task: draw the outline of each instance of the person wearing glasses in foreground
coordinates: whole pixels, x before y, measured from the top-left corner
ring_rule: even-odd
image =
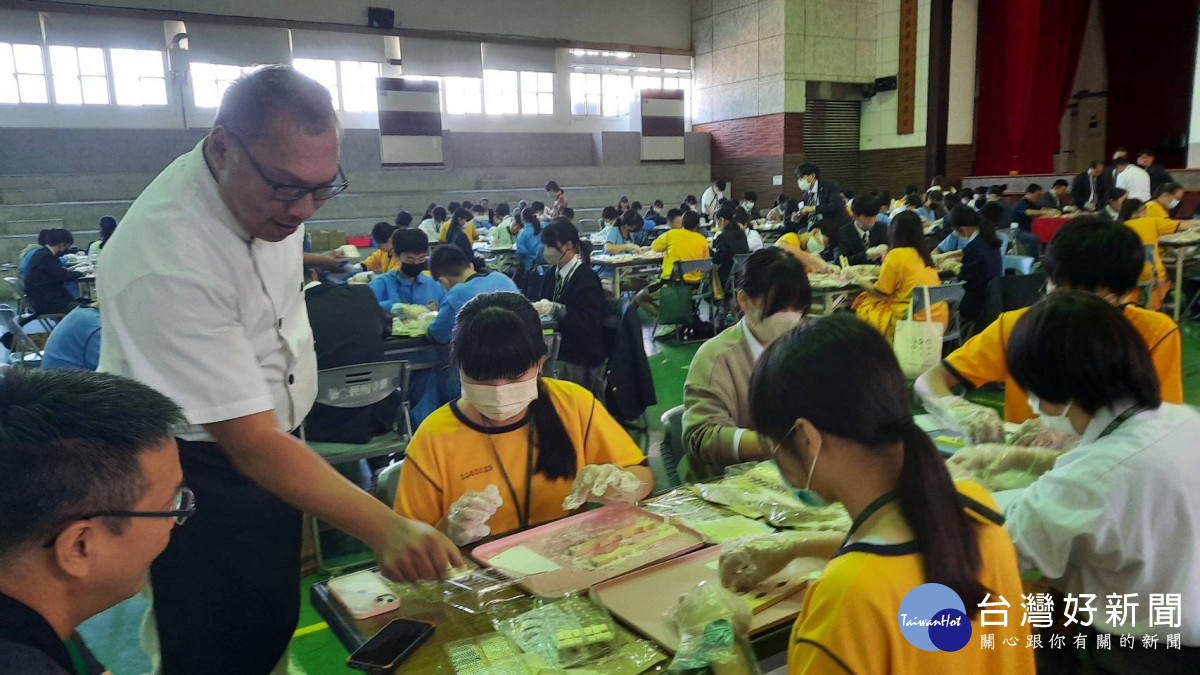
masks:
[[[117,376],[74,370],[12,370],[0,378],[0,673],[87,674],[104,671],[75,632],[80,623],[138,592],[151,562],[165,549],[173,528],[197,512],[193,495],[185,485],[172,428],[183,420],[182,411],[167,398],[145,386]],[[47,424],[45,410],[68,416],[70,424]]]
[[[1195,461],[1200,414],[1188,406],[1165,403],[1147,344],[1125,312],[1093,294],[1059,291],[1036,305],[1016,322],[1006,354],[1012,375],[1045,427],[1079,440],[1074,448],[1058,456],[1052,469],[1026,488],[998,493],[1023,570],[1038,570],[1057,591],[1081,596],[1094,593],[1097,607],[1104,597],[1142,598],[1142,608],[1130,613],[1133,621],[1097,611],[1094,623],[1078,632],[1135,635],[1180,634],[1180,648],[1161,650],[1139,640],[1139,649],[1096,649],[1096,640],[1089,636],[1088,649],[1071,651],[1080,662],[1063,672],[1142,673],[1194,673],[1200,658],[1200,611],[1195,603],[1182,599],[1171,628],[1152,607],[1155,594],[1178,594],[1181,599],[1200,594],[1200,489],[1200,468]]]
[[[818,506],[840,501],[854,521],[848,533],[781,533],[739,540],[723,547],[719,566],[723,586],[747,591],[801,557],[830,559],[820,577],[810,585],[789,641],[788,668],[790,673],[1033,673],[1033,651],[1024,648],[982,650],[977,634],[994,633],[997,644],[1015,637],[1023,646],[1029,628],[1011,620],[1006,625],[982,627],[979,603],[1020,598],[1022,590],[1014,547],[991,495],[975,481],[953,482],[938,449],[912,419],[906,382],[890,346],[878,331],[856,318],[838,315],[805,323],[773,342],[759,359],[750,385],[750,403],[759,436],[771,448],[782,476],[800,501]],[[971,639],[957,651],[923,651],[902,637],[897,618],[908,592],[925,583],[942,584],[956,593],[971,624]],[[733,614],[700,610],[703,606],[736,608],[741,599],[703,585],[684,598],[674,614],[680,625],[702,626]]]
[[[236,80],[224,94],[212,131],[191,151],[172,162],[135,201],[107,246],[97,285],[104,311],[100,370],[131,377],[169,396],[183,409],[188,424],[177,431],[183,474],[205,508],[204,515],[179,532],[151,569],[154,620],[164,673],[266,673],[280,661],[298,620],[301,512],[309,513],[364,541],[373,551],[384,574],[393,579],[434,579],[462,560],[455,546],[430,526],[403,518],[340,475],[294,434],[314,403],[317,383],[314,345],[302,291],[304,222],[348,184],[338,162],[340,131],[327,89],[288,66],[267,66]]]

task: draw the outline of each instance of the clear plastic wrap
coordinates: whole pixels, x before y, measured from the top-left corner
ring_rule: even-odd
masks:
[[[951,428],[962,433],[967,439],[968,444],[974,445],[986,443],[1003,443],[1006,438],[1003,422],[996,410],[970,402],[958,396],[947,396],[938,400],[933,412]]]
[[[763,518],[774,527],[811,531],[847,531],[851,523],[849,516],[839,503],[824,507],[815,507],[804,504],[794,498],[791,491],[782,481],[774,462],[762,462],[748,469],[715,483],[697,484],[690,488],[704,500],[725,506],[735,513],[751,518]]]
[[[525,656],[511,639],[501,633],[490,633],[485,635],[459,640],[445,645],[444,650],[456,675],[534,675],[538,672],[528,665]]]
[[[671,614],[680,635],[680,643],[670,669],[679,670],[703,668],[713,664],[733,665],[738,664],[751,669],[746,672],[759,672],[749,649],[747,637],[752,616],[750,608],[742,598],[716,584],[702,583],[681,599]]]
[[[1017,446],[1066,450],[1072,448],[1077,444],[1079,436],[1045,429],[1042,426],[1040,417],[1034,417],[1023,423],[1011,437],[1010,443]]]
[[[1053,468],[1055,462],[1062,453],[1056,450],[998,444],[982,444],[963,448],[948,460],[948,467],[956,478],[974,479],[993,492],[1027,487],[1043,474]]]
[[[617,627],[607,610],[585,598],[571,596],[554,602],[542,605],[521,614],[494,622],[497,628],[515,641],[524,652],[542,659],[552,668],[569,668],[589,662],[613,651],[618,641]]]
[[[493,604],[509,601],[519,593],[513,588],[525,578],[517,575],[503,573],[493,568],[471,569],[462,574],[447,579],[443,584],[444,599],[446,603],[471,614],[482,614]]]

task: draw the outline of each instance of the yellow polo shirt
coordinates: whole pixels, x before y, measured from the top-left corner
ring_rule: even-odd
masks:
[[[475,243],[478,239],[478,234],[473,220],[466,222],[462,229],[471,243]],[[450,222],[451,221],[447,221],[442,224],[439,234],[439,241],[445,243]]]
[[[364,269],[375,272],[382,275],[392,271],[398,268],[398,264],[390,253],[377,249],[369,256],[363,260],[362,265]]]
[[[997,505],[988,492],[975,482],[957,483],[960,494],[975,501],[981,509],[966,509],[976,525],[982,567],[978,578],[990,594],[989,604],[1002,596],[1008,603],[1006,626],[998,626],[997,615],[988,614],[989,626],[982,626],[982,616],[969,600],[963,600],[969,613],[975,609],[971,640],[957,652],[924,651],[910,644],[900,631],[898,615],[902,599],[914,588],[926,582],[923,557],[905,543],[869,545],[857,541],[839,551],[809,589],[789,640],[788,671],[792,674],[856,674],[997,673],[1034,673],[1034,651],[1026,646],[1029,627],[1020,625],[1022,587],[1014,545],[1002,524]],[[994,650],[981,647],[981,635],[994,635]]]
[[[485,428],[469,420],[458,408],[461,399],[438,409],[422,422],[409,445],[401,473],[395,510],[401,515],[435,525],[448,514],[450,506],[467,491],[481,491],[491,484],[497,485],[504,503],[490,521],[491,535],[497,535],[519,529],[520,521],[517,508],[500,469],[502,464],[524,513],[526,477],[536,466],[539,449],[535,442],[533,466],[527,466],[529,432],[528,418],[504,427]],[[543,387],[564,425],[573,445],[578,469],[591,464],[613,464],[624,467],[641,464],[645,459],[638,446],[590,392],[573,383],[542,377]],[[570,515],[561,505],[573,486],[573,479],[550,480],[535,472],[531,479],[529,525],[535,525]]]
[[[661,279],[669,279],[676,261],[700,260],[710,258],[710,251],[707,238],[698,232],[681,228],[667,231],[652,242],[652,250],[665,254],[662,267]],[[684,275],[684,281],[695,284],[700,282],[702,278],[702,272],[692,272]]]
[[[993,323],[943,360],[943,365],[969,387],[978,387],[988,383],[1005,382],[1005,420],[1020,424],[1033,416],[1025,393],[1012,378],[1007,366],[1007,349],[1012,331],[1017,321],[1029,308],[1004,313]],[[1164,402],[1183,403],[1180,329],[1169,316],[1127,304],[1123,309],[1126,317],[1146,341],[1159,379]]]

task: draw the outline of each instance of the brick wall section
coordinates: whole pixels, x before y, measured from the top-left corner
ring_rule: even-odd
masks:
[[[786,113],[693,125],[693,131],[709,133],[712,138],[712,178],[723,178],[732,182],[736,194],[740,196],[747,189],[758,193],[760,203],[768,208],[776,195],[793,183],[789,178],[803,148],[803,113]],[[773,186],[772,176],[784,174],[784,186]]]
[[[961,187],[961,180],[973,174],[974,148],[973,143],[964,145],[947,145],[947,167],[946,176],[958,186]]]
[[[859,152],[859,166],[860,184],[867,190],[888,190],[894,195],[903,193],[905,187],[911,183],[923,188],[928,183],[925,176],[925,147],[911,147],[880,150],[867,150]]]

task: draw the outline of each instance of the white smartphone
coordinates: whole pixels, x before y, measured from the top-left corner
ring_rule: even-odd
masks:
[[[383,614],[398,609],[400,605],[399,599],[374,570],[365,570],[329,580],[328,587],[332,594],[350,613],[354,618],[359,620]]]

